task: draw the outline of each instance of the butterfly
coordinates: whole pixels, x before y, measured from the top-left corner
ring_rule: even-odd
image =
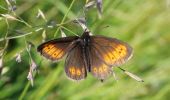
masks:
[[[76,80],[81,80],[86,78],[87,77],[87,73],[90,73],[95,77],[100,80],[103,80],[107,78],[113,74],[113,72],[112,68],[115,66],[119,66],[123,64],[129,60],[131,58],[132,54],[132,47],[126,43],[115,38],[111,38],[103,36],[97,35],[93,36],[89,35],[90,31],[85,31],[80,37],[76,36],[74,36],[59,38],[45,42],[38,46],[37,51],[41,53],[44,57],[53,61],[58,61],[64,57],[65,56],[66,56],[65,65],[65,72],[67,76],[71,79]]]

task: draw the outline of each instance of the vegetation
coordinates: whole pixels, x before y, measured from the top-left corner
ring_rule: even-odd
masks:
[[[170,97],[170,80],[169,76],[170,68],[170,0],[103,0],[103,11],[101,19],[98,16],[97,8],[92,8],[84,11],[85,0],[15,0],[1,0],[0,3],[0,71],[2,71],[0,78],[0,99],[4,100],[7,99],[25,99],[31,100],[38,99],[51,100],[55,99],[60,100],[132,100],[168,100]],[[83,31],[81,27],[73,22],[74,19],[86,17],[87,26],[94,35],[98,35],[98,34],[110,37],[114,37],[126,42],[132,46],[134,51],[133,57],[125,64],[121,67],[141,77],[145,82],[138,82],[132,79],[122,72],[122,71],[115,67],[113,69],[119,79],[118,81],[111,77],[102,82],[93,77],[90,73],[85,80],[79,82],[70,80],[66,76],[64,70],[64,59],[59,62],[54,62],[44,59],[36,50],[38,45],[45,41],[55,38],[61,37],[61,29],[67,36],[76,35],[81,35]],[[31,81],[28,81],[27,76],[33,67],[38,67],[37,71],[33,71],[34,81],[33,87],[31,85]],[[36,17],[38,13],[40,16]]]

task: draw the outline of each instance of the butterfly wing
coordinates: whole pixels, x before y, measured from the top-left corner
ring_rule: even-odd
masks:
[[[126,43],[114,38],[110,38],[101,36],[91,36],[90,41],[91,41],[91,45],[95,50],[96,56],[97,54],[99,58],[108,65],[111,66],[119,66],[125,63],[132,55],[132,48]]]
[[[60,59],[66,54],[68,50],[72,48],[72,42],[78,38],[79,37],[74,36],[72,37],[66,37],[57,39],[51,40],[42,44],[39,46],[38,45],[37,51],[41,53],[42,55],[48,59],[53,60],[51,61],[56,61]]]
[[[80,80],[85,79],[86,75],[87,77],[86,67],[85,69],[85,64],[83,56],[82,46],[78,44],[75,44],[75,45],[69,52],[66,58],[65,65],[65,69],[66,75],[70,78],[74,80]]]
[[[90,59],[90,71],[94,77],[99,78],[97,79],[104,80],[105,79],[112,74],[112,70],[111,67],[106,64],[100,59],[96,53],[96,49],[92,46],[91,46],[87,49],[88,55],[89,53],[89,58],[87,59]]]

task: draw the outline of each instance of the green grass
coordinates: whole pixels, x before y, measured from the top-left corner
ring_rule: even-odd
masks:
[[[141,83],[134,80],[127,76],[117,68],[113,68],[119,78],[120,79],[116,82],[113,77],[108,78],[102,83],[90,74],[88,76],[85,80],[78,82],[71,81],[66,76],[64,70],[64,60],[55,63],[47,60],[41,56],[39,54],[36,50],[37,46],[42,43],[42,34],[44,29],[46,32],[46,40],[54,39],[54,34],[56,38],[61,37],[60,31],[58,27],[50,28],[45,28],[40,31],[36,32],[37,28],[33,28],[34,26],[45,25],[47,24],[42,18],[38,19],[36,18],[38,9],[42,10],[48,21],[53,21],[60,25],[62,25],[73,32],[64,29],[63,30],[67,36],[74,35],[72,32],[81,35],[82,33],[81,27],[71,22],[66,24],[65,23],[76,18],[84,16],[83,7],[85,3],[80,0],[57,0],[17,0],[16,2],[17,9],[14,13],[21,18],[20,21],[6,19],[0,15],[0,56],[3,52],[3,71],[7,71],[0,76],[0,99],[6,100],[7,99],[25,99],[32,100],[36,99],[51,100],[55,99],[60,100],[123,100],[168,100],[170,97],[170,80],[169,76],[170,68],[170,6],[166,0],[103,0],[103,12],[101,20],[98,18],[97,9],[93,8],[86,12],[87,24],[88,27],[94,35],[98,35],[98,34],[110,37],[114,37],[119,39],[128,43],[133,47],[134,51],[133,57],[125,64],[121,66],[131,72],[136,74],[142,78],[145,82]],[[27,42],[34,44],[29,52],[38,66],[39,73],[36,73],[34,80],[34,84],[33,88],[27,79],[30,65],[29,62],[31,58],[26,50]],[[8,5],[2,0],[0,2],[0,14],[8,14],[13,15],[6,9]],[[17,63],[15,59],[17,53],[21,53],[22,63]],[[19,30],[24,33],[20,33],[16,32],[15,30]],[[4,47],[6,47],[5,52],[2,51]],[[3,39],[6,37],[8,41]]]

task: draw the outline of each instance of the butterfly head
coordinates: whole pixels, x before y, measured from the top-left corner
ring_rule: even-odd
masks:
[[[90,32],[86,29],[82,35],[81,37],[89,37],[90,35],[89,34]]]

